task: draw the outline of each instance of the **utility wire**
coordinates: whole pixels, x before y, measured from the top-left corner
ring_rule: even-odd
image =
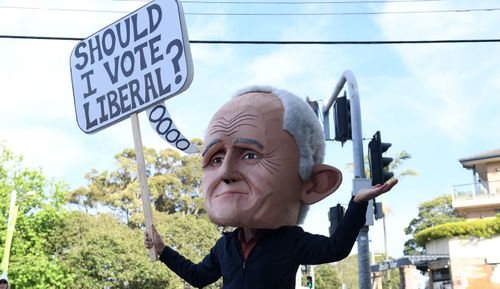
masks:
[[[335,16],[358,15],[370,15],[393,14],[415,14],[438,13],[455,13],[478,12],[488,12],[499,11],[500,8],[472,8],[468,9],[456,9],[434,10],[406,11],[391,11],[357,12],[330,12],[308,13],[237,13],[215,12],[185,12],[184,15],[221,16]],[[130,11],[106,10],[79,9],[61,8],[44,8],[34,7],[12,6],[0,5],[0,8],[9,9],[45,10],[54,11],[86,12],[120,13],[130,13]]]
[[[216,12],[212,13],[208,12],[187,12],[183,14],[190,15],[217,16],[335,16],[358,15],[371,15],[394,14],[413,14],[448,13],[454,13],[477,12],[486,12],[499,11],[500,8],[475,8],[471,9],[457,9],[435,10],[409,11],[399,11],[365,12],[330,12],[308,13],[220,13]]]
[[[439,40],[407,40],[385,41],[264,41],[242,40],[190,40],[190,44],[210,44],[243,45],[373,45],[396,44],[432,44],[445,43],[449,44],[458,43],[487,43],[500,42],[500,39],[443,39]],[[67,37],[34,36],[12,35],[0,35],[0,39],[19,39],[42,40],[78,41],[82,40],[85,38]]]

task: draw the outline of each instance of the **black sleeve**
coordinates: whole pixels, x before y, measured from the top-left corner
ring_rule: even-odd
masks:
[[[308,233],[299,228],[302,231],[297,238],[295,244],[295,255],[299,264],[318,264],[338,261],[348,256],[351,251],[360,230],[365,224],[367,206],[368,202],[356,203],[351,199],[347,210],[339,225],[332,236],[328,237],[321,235],[317,235]]]
[[[209,254],[199,264],[195,264],[171,248],[166,246],[160,256],[160,261],[162,262],[175,273],[184,280],[193,286],[199,288],[206,286],[218,280],[221,276],[221,271],[218,260],[215,247],[211,249]]]

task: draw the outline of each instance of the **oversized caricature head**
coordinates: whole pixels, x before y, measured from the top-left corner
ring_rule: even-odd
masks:
[[[305,101],[286,91],[264,86],[256,86],[239,91],[236,96],[221,107],[212,118],[207,128],[202,155],[203,177],[202,185],[205,196],[205,205],[210,219],[216,224],[252,228],[276,228],[286,225],[296,225],[305,214],[308,205],[316,202],[331,194],[341,183],[341,173],[335,168],[322,164],[324,153],[324,138],[321,127],[313,111]]]

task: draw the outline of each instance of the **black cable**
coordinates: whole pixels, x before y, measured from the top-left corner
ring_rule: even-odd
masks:
[[[434,10],[408,11],[385,11],[363,12],[330,12],[308,13],[235,13],[211,12],[185,12],[184,15],[211,16],[324,16],[369,15],[398,14],[415,14],[438,13],[455,13],[478,12],[488,12],[499,11],[500,8],[470,8],[468,9],[456,9]],[[0,8],[11,9],[41,10],[56,11],[83,12],[119,13],[122,14],[131,12],[129,11],[107,10],[78,9],[60,8],[46,8],[32,7],[12,6],[0,5]]]
[[[191,40],[190,43],[197,44],[255,44],[260,45],[264,44],[293,45],[369,45],[392,44],[426,44],[449,43],[479,43],[496,42],[500,42],[500,39],[458,39],[454,40],[419,40],[407,41],[403,40],[399,41],[245,41],[207,40]]]
[[[486,12],[499,11],[500,8],[474,8],[470,9],[457,9],[435,10],[409,11],[404,11],[362,12],[330,12],[308,13],[223,13],[213,12],[215,13],[207,12],[185,12],[184,15],[192,15],[215,16],[334,16],[371,15],[394,14],[416,14],[439,13],[454,13],[477,12]]]
[[[190,44],[215,44],[238,45],[373,45],[396,44],[431,44],[446,43],[450,44],[455,43],[487,43],[500,42],[500,39],[443,39],[439,40],[407,40],[385,41],[263,41],[241,40],[190,40]],[[85,38],[67,37],[35,36],[11,35],[0,35],[0,39],[21,39],[44,40],[80,41]]]

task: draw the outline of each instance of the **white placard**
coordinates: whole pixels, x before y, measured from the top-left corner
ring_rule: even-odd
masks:
[[[99,31],[78,43],[72,52],[70,62],[75,107],[78,126],[86,133],[93,133],[118,122],[155,104],[172,97],[188,88],[192,80],[192,61],[181,3],[175,0],[157,0],[151,2]]]

